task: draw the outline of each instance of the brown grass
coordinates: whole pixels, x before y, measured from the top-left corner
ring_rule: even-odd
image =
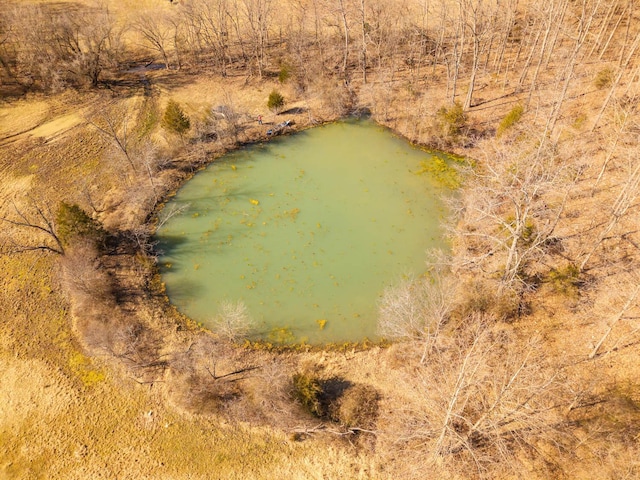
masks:
[[[291,353],[278,355],[235,348],[218,341],[178,315],[152,287],[156,281],[140,258],[127,254],[107,266],[115,278],[115,287],[126,287],[131,295],[115,303],[108,288],[99,300],[66,285],[56,258],[35,254],[0,257],[0,463],[0,477],[15,478],[265,478],[423,478],[430,475],[466,479],[450,463],[423,470],[418,460],[393,453],[398,409],[416,400],[414,390],[406,386],[407,361],[417,354],[412,345],[362,351]],[[587,362],[586,356],[606,327],[612,296],[618,272],[634,269],[638,243],[633,234],[628,242],[611,242],[595,255],[578,297],[564,295],[544,283],[527,297],[532,311],[507,327],[523,339],[540,334],[546,353],[584,393],[584,402],[571,413],[568,446],[576,446],[574,453],[540,444],[540,458],[522,459],[528,478],[634,478],[639,476],[637,430],[640,413],[637,379],[638,345],[630,321],[605,344],[606,354]],[[132,176],[83,117],[115,102],[121,106],[143,105],[142,87],[124,92],[66,93],[48,97],[36,95],[0,105],[0,198],[22,200],[27,194],[50,201],[78,202],[90,212],[89,194],[106,226],[113,230],[138,226],[154,208],[144,177]],[[597,190],[591,188],[604,160],[603,148],[615,118],[605,118],[604,128],[592,135],[587,131],[605,93],[590,86],[602,65],[581,65],[558,129],[562,157],[586,169],[567,207],[567,219],[556,233],[563,238],[563,257],[572,258],[581,253],[597,231],[626,176],[625,159],[615,159]],[[209,107],[231,102],[247,117],[241,141],[258,140],[263,134],[254,121],[260,113],[268,123],[280,120],[266,109],[267,96],[275,86],[283,92],[289,107],[301,106],[309,112],[290,116],[303,128],[313,120],[333,120],[346,102],[339,82],[324,79],[313,84],[303,98],[292,85],[238,75],[225,79],[197,74],[186,81],[177,72],[148,72],[160,110],[171,97],[182,104],[192,118],[201,118]],[[289,398],[292,373],[311,364],[325,378],[343,378],[381,393],[376,429],[382,432],[373,450],[355,449],[335,435],[315,433],[298,443],[290,433],[315,429],[316,421],[303,416]],[[435,110],[443,104],[445,71],[428,69],[423,82],[411,83],[405,70],[394,83],[382,74],[357,87],[359,105],[372,107],[374,119],[413,141],[433,144],[431,124]],[[471,110],[469,124],[480,132],[490,132],[521,98],[498,77],[486,79],[486,85],[476,99],[486,101]],[[181,150],[158,128],[153,136],[178,167],[206,162],[205,155],[221,155],[226,147],[215,145]],[[543,80],[548,86],[535,94],[532,107],[526,110],[522,122],[539,123],[536,112],[548,108],[557,71],[550,69]],[[209,374],[215,364],[218,374],[254,364],[261,367],[237,384],[220,385]],[[113,2],[119,15],[136,15],[141,8],[155,7],[156,2]],[[169,170],[157,177],[164,194],[189,174]],[[541,470],[544,456],[563,467],[559,470]],[[635,212],[620,231],[634,229]],[[451,145],[456,152],[474,156],[475,151]],[[509,478],[509,473],[497,466],[494,477]],[[140,364],[158,361],[162,364],[150,369]],[[552,266],[563,266],[565,258],[555,258]],[[140,351],[138,341],[154,347]]]

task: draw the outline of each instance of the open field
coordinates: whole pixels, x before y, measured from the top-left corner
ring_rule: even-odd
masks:
[[[16,2],[0,16],[0,210],[1,226],[0,285],[0,478],[223,478],[528,478],[640,478],[640,386],[638,382],[638,171],[638,7],[628,2],[556,2],[492,10],[492,2],[258,1],[107,2],[108,12],[91,3],[42,1]],[[446,291],[441,316],[425,309],[418,331],[397,330],[391,347],[347,345],[324,350],[233,344],[180,316],[165,298],[149,238],[163,200],[199,168],[235,147],[267,138],[256,116],[271,124],[292,119],[299,130],[353,113],[364,112],[414,143],[446,150],[471,159],[451,221],[452,255],[444,261],[446,276],[431,281]],[[81,11],[88,26],[110,25],[108,58],[96,77],[79,58],[42,49],[22,28],[32,20],[21,9],[34,3],[45,9],[32,15]],[[104,252],[88,242],[64,245],[64,256],[50,252],[58,247],[49,232],[19,224],[54,219],[60,202],[77,204],[108,231]],[[340,393],[325,391],[328,412],[321,419],[308,414],[292,396],[295,375],[302,373],[329,389],[333,382],[357,386],[376,411],[351,423],[334,410],[347,404]],[[168,101],[176,100],[190,120],[190,129],[182,136],[161,125]],[[211,37],[196,49],[193,13],[207,4]],[[284,94],[286,114],[268,110],[266,103],[273,89]],[[214,15],[214,7],[225,10],[227,24]],[[79,27],[80,36],[90,46],[93,36]],[[492,14],[473,18],[470,6]],[[454,116],[456,99],[465,118]],[[162,44],[151,41],[156,27]]]

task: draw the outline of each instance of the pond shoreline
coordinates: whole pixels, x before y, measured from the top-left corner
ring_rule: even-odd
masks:
[[[376,339],[377,304],[386,288],[407,274],[422,276],[424,252],[441,245],[439,188],[434,190],[432,170],[424,168],[436,159],[375,122],[358,120],[333,123],[322,128],[307,129],[308,134],[281,141],[268,148],[268,142],[226,154],[224,165],[216,165],[220,158],[183,184],[176,197],[172,197],[167,210],[183,212],[164,222],[156,238],[160,243],[160,266],[173,301],[186,313],[212,328],[220,308],[213,300],[224,302],[227,309],[242,300],[243,319],[252,318],[258,330],[250,338],[271,338],[274,328],[290,330],[291,341],[319,343]],[[289,210],[297,212],[289,219]]]

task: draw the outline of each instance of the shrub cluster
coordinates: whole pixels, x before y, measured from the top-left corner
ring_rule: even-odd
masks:
[[[502,135],[508,130],[516,124],[521,119],[524,112],[524,108],[520,103],[512,108],[510,112],[503,118],[498,127],[496,132],[496,136],[500,137]]]
[[[273,90],[269,95],[267,103],[267,107],[271,110],[277,113],[281,110],[285,103],[285,100],[282,94],[276,90]]]
[[[521,297],[516,291],[510,290],[499,292],[489,283],[479,282],[471,282],[462,289],[463,295],[455,309],[454,315],[461,319],[469,318],[477,313],[486,314],[492,316],[501,321],[512,321],[519,317],[528,308]]]
[[[466,114],[461,103],[457,101],[449,107],[443,106],[436,113],[436,127],[439,132],[446,140],[453,141],[457,140],[466,124],[467,118]]]
[[[169,100],[162,119],[162,126],[167,130],[182,136],[190,129],[191,125],[190,119],[184,112],[178,103],[173,100]]]
[[[597,89],[603,89],[609,87],[613,81],[613,72],[610,68],[606,68],[598,72],[594,81],[594,84]]]
[[[79,240],[88,240],[96,247],[101,248],[104,244],[106,237],[106,233],[101,224],[89,216],[81,207],[76,204],[70,204],[65,202],[61,202],[56,213],[57,234],[62,246],[67,247]]]
[[[342,396],[338,399],[337,404],[332,413],[332,419],[338,422],[348,428],[362,428],[369,429],[373,427],[378,414],[378,408],[379,394],[372,386],[363,384],[356,384],[346,390]]]
[[[307,412],[319,418],[330,420],[340,424],[347,428],[361,428],[368,429],[373,427],[378,414],[378,408],[379,394],[372,386],[363,384],[354,384],[340,379],[334,378],[327,380],[323,380],[312,374],[298,373],[293,376],[293,396]]]
[[[548,280],[553,290],[558,293],[570,298],[577,298],[579,294],[580,278],[580,271],[579,267],[572,263],[568,263],[566,266],[552,269],[548,275]]]
[[[306,411],[317,417],[322,417],[326,414],[321,402],[322,388],[319,379],[310,375],[302,373],[298,373],[293,376],[293,398],[298,401],[304,409]]]

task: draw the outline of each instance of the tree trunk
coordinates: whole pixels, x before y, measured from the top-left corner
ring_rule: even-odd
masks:
[[[362,31],[361,44],[361,63],[363,84],[367,84],[367,28],[366,19],[365,4],[365,0],[361,0],[361,27]]]
[[[593,359],[597,355],[598,351],[604,342],[608,337],[617,323],[621,320],[627,311],[632,307],[636,297],[640,291],[640,285],[638,285],[633,292],[623,307],[618,313],[614,319],[610,324],[608,328],[592,350],[588,357],[589,359]]]
[[[637,48],[640,43],[640,33],[638,33],[632,45],[625,61],[620,65],[618,73],[600,110],[596,118],[592,127],[591,132],[593,132],[596,128],[601,119],[603,114],[615,92],[615,91],[621,80],[625,72],[627,67],[629,66]]]
[[[346,9],[344,4],[344,0],[339,0],[340,12],[339,11],[342,22],[344,39],[344,46],[343,59],[342,72],[344,77],[346,78],[347,67],[348,63],[349,43],[349,30],[347,18],[347,14]]]

